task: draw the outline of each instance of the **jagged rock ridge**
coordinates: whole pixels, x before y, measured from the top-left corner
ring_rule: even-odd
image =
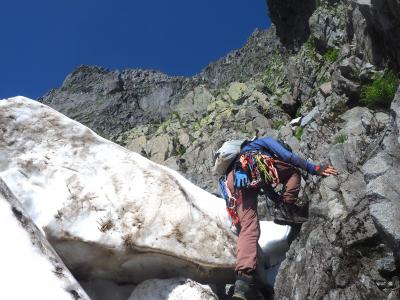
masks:
[[[109,71],[103,68],[88,66],[81,66],[69,75],[60,88],[51,90],[39,100],[72,118],[88,126],[103,136],[114,138],[119,134],[136,126],[154,123],[159,123],[172,113],[183,98],[197,86],[206,85],[210,88],[217,88],[225,85],[234,79],[245,80],[262,71],[268,63],[270,56],[280,47],[273,31],[266,31],[256,30],[249,39],[243,49],[236,50],[205,68],[201,73],[191,78],[169,76],[154,70],[141,70]]]

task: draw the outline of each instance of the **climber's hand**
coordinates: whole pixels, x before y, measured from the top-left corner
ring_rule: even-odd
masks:
[[[248,181],[248,176],[245,172],[241,170],[237,170],[236,172],[235,170],[235,181],[234,186],[238,188],[243,187],[247,187]]]
[[[321,166],[320,175],[325,177],[331,175],[338,176],[339,174],[339,173],[333,166],[329,165],[324,165],[326,166]]]

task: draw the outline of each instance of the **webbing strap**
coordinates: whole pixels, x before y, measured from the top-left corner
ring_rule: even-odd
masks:
[[[235,197],[233,197],[231,193],[227,184],[226,176],[220,177],[219,184],[221,194],[225,200],[226,202],[226,207],[228,214],[230,217],[233,224],[235,225],[239,224],[239,218],[237,212],[237,201]]]

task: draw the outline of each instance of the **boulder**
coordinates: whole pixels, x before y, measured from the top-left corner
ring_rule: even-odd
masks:
[[[332,93],[332,82],[327,82],[323,84],[319,87],[319,89],[320,91],[325,98],[331,95]]]
[[[368,64],[357,57],[353,55],[346,58],[339,62],[339,67],[332,73],[332,86],[333,90],[340,94],[345,94],[350,100],[354,102],[358,101],[361,91],[361,80],[360,76],[361,70],[364,70]]]
[[[0,260],[1,267],[0,278],[1,285],[0,298],[5,299],[48,299],[75,300],[79,299],[86,300],[90,299],[75,279],[39,229],[35,225],[23,208],[18,200],[11,191],[0,176],[0,233],[2,237],[2,242]]]
[[[202,285],[190,279],[180,278],[173,278],[169,279],[156,279],[146,280],[137,286],[128,299],[129,300],[146,300],[150,299],[155,300],[179,300],[183,299],[200,300],[217,300],[218,298],[208,285]]]
[[[307,126],[309,124],[319,118],[320,114],[320,112],[318,107],[314,107],[310,112],[301,119],[301,123],[300,126],[303,127]]]
[[[244,99],[245,96],[249,93],[248,88],[244,83],[236,82],[234,82],[229,85],[228,94],[233,102],[236,103],[240,104],[243,103]]]
[[[1,152],[0,175],[19,199],[36,224],[45,232],[47,237],[68,266],[76,274],[88,277],[111,279],[118,282],[140,282],[146,279],[157,277],[186,276],[203,282],[232,280],[235,252],[235,237],[225,225],[228,217],[225,208],[225,202],[193,185],[176,172],[152,162],[96,135],[93,131],[38,102],[20,97],[0,101],[0,144]]]
[[[391,248],[396,258],[398,265],[400,262],[400,205],[397,201],[383,201],[383,202],[372,204],[370,206],[370,211],[377,228],[380,232],[388,246]]]
[[[183,115],[188,114],[201,114],[206,112],[208,105],[214,98],[212,94],[208,91],[206,87],[202,86],[198,86],[191,91],[181,100],[177,106],[176,110],[178,113]]]

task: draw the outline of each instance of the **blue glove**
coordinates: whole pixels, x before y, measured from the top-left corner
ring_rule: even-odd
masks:
[[[235,170],[235,179],[234,186],[238,188],[245,187],[247,187],[249,181],[247,173],[241,170],[237,170],[236,172]]]

